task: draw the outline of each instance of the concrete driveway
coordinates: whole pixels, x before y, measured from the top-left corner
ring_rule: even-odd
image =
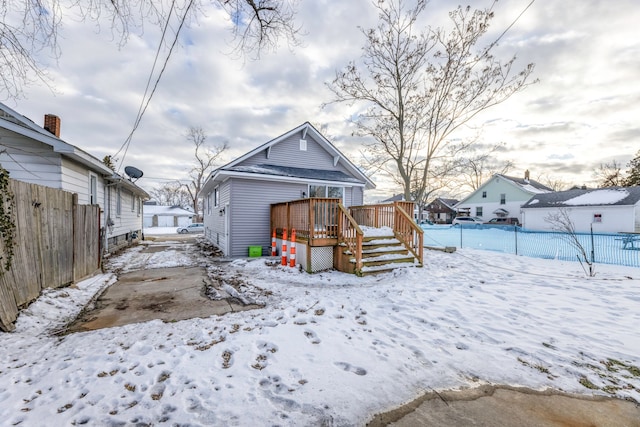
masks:
[[[107,262],[106,267],[118,275],[118,280],[96,299],[66,331],[77,332],[124,325],[158,319],[168,322],[248,310],[261,307],[241,300],[229,294],[224,285],[229,286],[227,278],[218,280],[215,276],[209,273],[203,265],[213,263],[224,264],[224,261],[210,258],[203,260],[196,247],[196,236],[190,235],[156,237],[142,243],[142,249],[138,248],[126,249],[131,252],[126,264],[140,267],[132,271],[121,272],[117,264]],[[152,255],[169,250],[180,254],[190,261],[187,265],[164,268],[149,267],[148,261]]]
[[[468,390],[456,391],[430,392],[412,402],[388,412],[379,414],[369,423],[368,427],[394,426],[403,427],[425,426],[454,427],[460,426],[491,427],[497,426],[508,427],[640,427],[640,407],[637,403],[612,398],[570,395],[551,390],[541,391],[503,386],[491,386],[487,385]]]

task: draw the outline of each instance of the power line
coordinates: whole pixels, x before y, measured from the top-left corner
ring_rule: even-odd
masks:
[[[131,143],[133,135],[137,129],[148,106],[157,88],[165,70],[168,64],[168,62],[177,43],[179,35],[184,25],[189,11],[193,4],[193,0],[190,0],[180,21],[180,25],[176,31],[175,36],[166,58],[155,82],[152,90],[145,102],[145,97],[149,87],[149,83],[154,72],[157,59],[159,55],[160,49],[164,41],[166,31],[169,26],[169,20],[175,4],[175,0],[174,0],[165,25],[153,65],[141,103],[134,125],[129,135],[114,157],[124,149],[124,153],[122,159],[119,163],[118,172],[121,168]]]

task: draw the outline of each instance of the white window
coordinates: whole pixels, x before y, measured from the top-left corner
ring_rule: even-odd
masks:
[[[131,203],[131,212],[135,212],[135,197],[133,193],[130,193]]]
[[[141,208],[142,202],[141,198],[137,198],[137,216],[140,216],[141,214]]]
[[[300,151],[307,151],[307,141],[304,139],[300,139]]]
[[[118,188],[116,194],[116,216],[120,216],[121,215],[122,203],[122,197],[121,190],[122,189]]]
[[[216,187],[214,190],[213,196],[214,200],[214,206],[217,207],[219,206],[219,189]]]
[[[94,205],[94,204],[98,204],[97,193],[97,177],[94,173],[90,173],[89,188],[89,198],[90,196],[89,204]]]
[[[595,213],[593,217],[593,223],[601,223],[602,221],[602,214],[598,213]]]
[[[322,198],[328,197],[329,198],[335,198],[344,199],[344,187],[339,187],[319,185],[309,185],[309,192],[308,190],[309,197]]]

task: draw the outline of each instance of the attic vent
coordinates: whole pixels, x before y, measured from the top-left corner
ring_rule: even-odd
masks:
[[[300,151],[307,151],[307,141],[304,139],[300,139]]]

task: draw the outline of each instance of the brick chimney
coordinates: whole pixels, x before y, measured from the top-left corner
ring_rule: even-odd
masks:
[[[55,115],[51,114],[46,114],[44,117],[44,129],[55,135],[56,137],[60,137],[60,133],[61,121],[59,117]]]

